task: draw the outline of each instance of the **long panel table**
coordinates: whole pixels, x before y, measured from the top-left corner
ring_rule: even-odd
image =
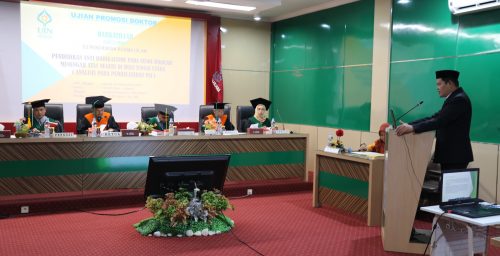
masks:
[[[305,177],[305,160],[308,135],[296,134],[288,135],[248,135],[214,136],[130,137],[102,138],[92,138],[81,136],[74,138],[42,138],[4,139],[0,140],[0,199],[10,196],[64,192],[83,192],[88,191],[139,188],[144,188],[149,156],[232,154],[226,181],[236,181],[280,179]]]

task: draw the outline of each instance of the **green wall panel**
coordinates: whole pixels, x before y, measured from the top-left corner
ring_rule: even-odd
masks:
[[[424,0],[413,0],[406,4],[402,4],[395,0],[393,3],[393,15],[392,46],[391,55],[393,61],[415,59],[449,56],[455,55],[457,33],[458,27],[457,18],[451,14],[448,8],[448,1]]]
[[[273,46],[272,51],[272,66],[270,95],[273,102],[271,109],[271,116],[276,116],[276,109],[278,109],[284,122],[299,124],[340,127],[349,129],[364,130],[369,130],[371,70],[373,41],[373,0],[364,0],[334,8],[274,23],[272,31]]]
[[[460,55],[491,51],[498,51],[500,46],[500,10],[493,10],[491,11],[483,12],[461,16],[460,17],[460,32],[458,35],[458,41],[457,54]]]
[[[393,109],[395,114],[396,118],[400,116],[409,110],[419,102],[424,101],[422,105],[412,111],[402,118],[404,122],[408,122],[431,115],[438,111],[441,107],[444,101],[439,96],[436,85],[436,81],[434,71],[442,69],[454,69],[455,58],[445,58],[443,59],[395,63],[391,64],[390,81],[391,81],[389,99],[389,109]]]
[[[452,16],[447,7],[447,1],[418,0],[405,5],[393,0],[393,21],[389,99],[389,108],[393,108],[397,116],[414,106],[418,101],[423,100],[424,104],[404,118],[405,122],[433,114],[440,109],[444,100],[438,98],[435,86],[435,78],[434,71],[442,69],[456,69],[460,71],[460,82],[471,99],[473,106],[471,137],[473,141],[500,143],[500,115],[493,110],[500,108],[500,104],[496,97],[500,92],[496,82],[498,75],[498,63],[500,63],[500,10],[492,10],[458,16]]]
[[[500,112],[496,110],[500,109],[500,102],[498,98],[500,94],[500,88],[498,85],[498,80],[500,57],[500,53],[491,54],[468,56],[458,58],[457,69],[468,72],[461,72],[460,81],[461,85],[468,94],[471,100],[473,106],[473,110],[471,130],[471,136],[473,140],[487,142],[500,143]]]

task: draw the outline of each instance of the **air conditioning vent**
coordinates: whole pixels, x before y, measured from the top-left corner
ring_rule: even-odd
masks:
[[[455,15],[462,15],[464,14],[477,12],[500,8],[500,0],[448,0],[449,6],[450,11]]]

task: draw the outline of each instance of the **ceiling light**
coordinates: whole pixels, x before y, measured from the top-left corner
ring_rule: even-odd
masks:
[[[202,6],[227,9],[245,11],[251,11],[256,9],[256,7],[239,5],[227,4],[214,2],[208,1],[201,1],[189,0],[184,3]]]
[[[323,29],[324,28],[329,30],[331,28],[330,25],[326,24],[322,24],[320,25]]]
[[[261,19],[261,17],[259,16],[254,16],[254,20],[256,21],[260,21]]]
[[[224,27],[220,27],[220,31],[224,33],[228,32],[226,31],[228,30]]]
[[[398,3],[399,4],[408,4],[412,1],[410,0],[399,0]]]

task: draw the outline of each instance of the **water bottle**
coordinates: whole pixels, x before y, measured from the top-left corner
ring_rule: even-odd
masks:
[[[169,123],[169,136],[174,136],[175,131],[174,128],[174,122],[172,118],[170,118]]]
[[[97,123],[95,117],[94,117],[92,121],[92,126],[91,137],[97,137]]]
[[[271,124],[272,133],[276,133],[275,132],[274,128],[276,127],[275,119],[273,118],[272,117]]]
[[[50,126],[48,120],[46,123],[45,121],[44,128],[44,137],[48,138],[49,136],[50,138]]]
[[[220,118],[217,118],[217,122],[216,131],[217,135],[222,135],[222,126]]]

